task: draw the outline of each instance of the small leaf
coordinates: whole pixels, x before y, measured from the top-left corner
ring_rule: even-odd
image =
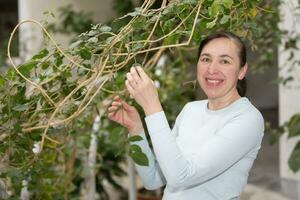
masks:
[[[107,26],[108,25],[104,25],[102,26],[98,29],[102,32],[110,32],[112,30],[111,27]]]
[[[1,75],[0,77],[0,87],[4,86],[5,82],[5,80]]]
[[[293,150],[291,155],[288,161],[289,166],[292,171],[296,173],[298,170],[299,172],[300,166],[300,141],[299,141]]]
[[[46,49],[41,50],[38,54],[37,54],[32,57],[33,60],[41,59],[48,55],[49,53],[50,52]]]
[[[29,75],[31,70],[36,66],[37,62],[33,60],[31,60],[19,66],[18,70],[25,76],[28,76]]]
[[[287,136],[292,137],[300,135],[300,123],[297,124],[289,128],[289,135]]]
[[[209,16],[211,17],[215,17],[219,12],[219,6],[217,1],[214,1],[211,6],[210,8],[209,6]]]
[[[69,47],[70,49],[74,49],[74,48],[79,46],[82,42],[83,41],[79,40],[78,41],[71,43]]]
[[[91,59],[92,54],[90,52],[87,48],[83,48],[81,49],[80,49],[78,53],[79,53],[80,57],[85,60],[87,60]]]
[[[206,27],[210,29],[214,27],[216,23],[215,19],[214,21],[210,22],[206,24]]]
[[[256,17],[257,13],[257,10],[254,6],[251,10],[250,8],[249,14],[248,14],[251,19],[254,19]]]
[[[110,36],[112,37],[108,37],[105,42],[106,44],[110,44],[114,38],[114,36]]]
[[[98,32],[96,30],[93,30],[89,31],[87,35],[93,37],[91,36],[95,36]]]
[[[137,16],[142,14],[142,8],[138,7],[134,9],[136,10],[133,12],[131,12],[119,18],[120,19],[122,19],[128,17],[128,16],[133,17]]]
[[[98,38],[97,37],[93,37],[87,40],[89,41],[87,42],[96,43],[98,42]]]
[[[15,106],[12,108],[12,109],[16,111],[24,111],[28,109],[28,105],[26,104],[19,104]]]
[[[291,76],[288,77],[283,79],[285,80],[282,81],[282,84],[285,85],[289,82],[294,80],[295,79]]]
[[[143,139],[141,136],[137,135],[135,136],[133,136],[129,137],[129,141],[133,142],[138,141],[144,140]]]
[[[221,1],[224,6],[229,9],[231,8],[233,4],[233,0],[223,0]]]
[[[149,165],[149,161],[147,157],[141,150],[141,148],[137,145],[131,145],[130,148],[129,155],[134,161],[136,163],[139,165],[143,166],[147,166]]]
[[[220,24],[224,24],[228,22],[230,18],[230,16],[226,15],[224,15],[220,21]]]
[[[165,44],[163,45],[167,45],[176,44],[178,39],[180,38],[180,35],[175,33],[165,38],[163,43]]]
[[[129,149],[130,153],[142,152],[142,151],[141,147],[135,144],[132,145],[131,144]]]
[[[288,124],[289,137],[292,137],[300,135],[300,116],[299,114],[297,114],[293,116],[292,117],[289,121]]]

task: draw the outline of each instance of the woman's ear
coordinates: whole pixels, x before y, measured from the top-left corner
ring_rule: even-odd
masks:
[[[247,63],[242,67],[241,67],[239,72],[238,79],[241,80],[244,78],[248,69],[248,64]]]

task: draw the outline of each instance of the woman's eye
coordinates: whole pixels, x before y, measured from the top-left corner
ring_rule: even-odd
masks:
[[[209,62],[211,60],[208,58],[202,58],[201,61],[204,62]]]
[[[231,63],[227,60],[221,60],[221,64],[229,64]]]

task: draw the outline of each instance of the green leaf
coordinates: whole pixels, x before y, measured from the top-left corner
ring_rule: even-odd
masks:
[[[4,86],[5,82],[5,80],[1,75],[0,77],[0,87]]]
[[[288,127],[289,135],[287,136],[292,137],[300,135],[300,116],[299,114],[295,114],[297,115],[292,116],[288,123]]]
[[[102,32],[110,32],[112,30],[111,27],[107,26],[108,25],[104,25],[102,26],[98,29]]]
[[[132,27],[137,30],[145,28],[147,25],[147,20],[143,17],[139,17],[141,18],[138,18],[135,20],[134,21],[132,24]]]
[[[63,62],[64,55],[63,57],[60,53],[56,52],[54,55],[55,59],[54,62],[56,67],[59,67]]]
[[[117,127],[112,129],[110,135],[109,133],[109,137],[108,137],[112,144],[113,143],[115,144],[119,142],[120,138],[123,133],[123,128],[121,127]]]
[[[229,9],[231,8],[233,4],[233,0],[223,0],[221,1],[224,6]]]
[[[12,108],[12,109],[16,111],[24,111],[28,109],[28,105],[26,104],[19,104],[15,106]]]
[[[218,1],[215,0],[212,4],[211,7],[208,8],[209,12],[209,16],[211,17],[215,17],[219,12],[219,8]]]
[[[50,52],[46,49],[41,50],[38,54],[37,54],[32,57],[33,60],[41,59],[48,55],[49,53]]]
[[[98,38],[97,37],[93,37],[87,40],[89,41],[87,42],[96,43],[98,42]]]
[[[166,32],[170,32],[174,26],[175,24],[176,26],[176,19],[174,18],[172,18],[164,22],[163,26],[163,30]]]
[[[128,17],[128,16],[133,17],[140,15],[142,15],[142,8],[138,7],[137,8],[136,7],[134,12],[131,12],[119,18],[120,19],[122,19]]]
[[[42,69],[46,69],[50,66],[51,62],[49,61],[41,63],[41,65]]]
[[[215,20],[206,24],[206,27],[209,29],[213,28],[216,24],[216,21]]]
[[[180,35],[175,33],[165,38],[163,43],[165,44],[163,45],[167,45],[176,44],[178,39],[180,38]]]
[[[133,136],[129,137],[129,141],[133,142],[138,141],[144,140],[143,139],[141,136],[137,135],[135,136]]]
[[[79,53],[80,57],[85,60],[87,60],[91,59],[92,54],[91,53],[87,48],[81,48],[78,53]]]
[[[292,171],[296,173],[298,170],[299,172],[300,166],[300,140],[295,147],[288,161],[289,166]]]
[[[289,82],[294,80],[295,79],[291,76],[290,76],[286,78],[285,77],[282,81],[282,84],[285,85]]]
[[[131,145],[130,146],[129,151],[132,153],[141,152],[142,152],[142,151],[141,147],[135,144]]]
[[[228,15],[223,15],[223,16],[220,21],[220,24],[224,24],[228,22],[230,18],[230,16]]]
[[[254,8],[250,9],[249,14],[248,14],[251,19],[254,19],[257,15],[257,11],[256,7],[252,7]]]
[[[78,40],[78,41],[71,43],[69,47],[71,49],[73,49],[77,47],[83,43],[83,41],[82,40]]]
[[[186,3],[188,5],[196,5],[198,1],[196,0],[182,0],[182,3]]]
[[[137,145],[131,145],[129,151],[129,155],[134,161],[136,163],[139,165],[143,166],[147,166],[149,165],[149,161],[146,155],[142,152],[140,147]]]
[[[19,66],[18,70],[25,76],[28,76],[29,75],[31,70],[37,65],[37,61],[31,60]]]
[[[105,42],[106,44],[110,44],[114,38],[114,36],[111,36],[107,38]]]
[[[289,135],[287,136],[291,137],[294,137],[300,135],[300,123],[297,124],[289,128]]]

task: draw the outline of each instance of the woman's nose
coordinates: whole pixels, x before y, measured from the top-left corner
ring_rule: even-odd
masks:
[[[209,74],[213,74],[217,72],[217,66],[218,68],[217,64],[218,65],[216,61],[212,61],[208,66],[208,72]]]

